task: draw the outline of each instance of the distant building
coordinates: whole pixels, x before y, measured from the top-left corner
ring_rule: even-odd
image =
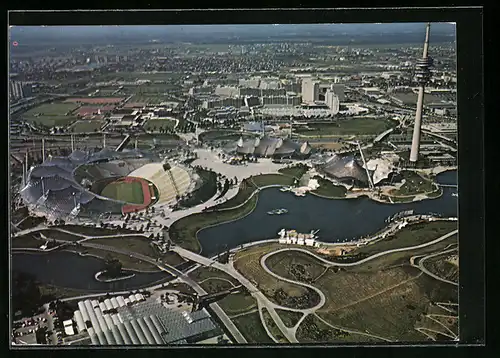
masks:
[[[302,79],[302,101],[303,101],[307,103],[311,103],[317,101],[319,98],[319,82],[312,79],[314,78],[311,77],[306,77]]]
[[[31,86],[23,83],[19,81],[10,81],[9,84],[9,99],[12,100],[16,100],[31,96]]]
[[[326,91],[325,100],[327,106],[329,107],[332,112],[332,114],[337,114],[340,108],[340,104],[339,97],[334,93],[333,88]]]

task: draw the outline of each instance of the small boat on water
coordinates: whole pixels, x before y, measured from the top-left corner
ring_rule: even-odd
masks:
[[[288,192],[292,190],[292,187],[288,186],[289,187],[284,187],[280,188],[280,191],[283,192]]]
[[[267,212],[267,214],[272,215],[280,215],[288,213],[288,210],[284,208],[278,208],[280,209],[275,209]]]
[[[455,197],[458,197],[458,193],[452,193],[451,195]]]

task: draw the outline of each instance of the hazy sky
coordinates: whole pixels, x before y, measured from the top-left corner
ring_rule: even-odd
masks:
[[[28,26],[11,27],[11,36],[21,36],[26,35],[39,36],[69,36],[130,35],[147,35],[190,34],[224,34],[255,33],[261,34],[266,32],[272,34],[289,33],[328,32],[333,34],[338,33],[356,34],[391,33],[412,33],[422,31],[425,27],[425,23],[392,23],[388,24],[288,24],[272,25],[268,24],[250,25],[182,25],[148,26],[41,26],[32,27]],[[456,25],[448,23],[434,23],[431,30],[435,33],[454,33]]]

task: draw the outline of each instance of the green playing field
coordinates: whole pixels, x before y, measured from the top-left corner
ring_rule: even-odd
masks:
[[[135,181],[130,183],[120,182],[113,182],[109,184],[102,190],[101,195],[110,198],[123,201],[134,204],[144,204],[144,199],[143,192],[141,182]]]

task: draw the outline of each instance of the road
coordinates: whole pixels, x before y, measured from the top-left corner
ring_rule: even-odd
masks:
[[[294,310],[292,311],[303,312],[299,309],[290,309],[290,308],[278,305],[272,302],[251,282],[233,267],[232,262],[229,264],[222,264],[212,259],[208,258],[202,256],[177,246],[174,246],[173,251],[178,253],[181,256],[204,266],[213,267],[222,271],[228,274],[240,282],[250,293],[256,300],[259,311],[264,307],[266,308],[280,330],[287,339],[292,343],[298,343],[295,337],[290,330],[286,327],[281,319],[276,312],[275,309]]]
[[[202,295],[209,294],[193,280],[176,268],[166,264],[158,262],[154,259],[145,255],[99,244],[93,244],[87,240],[79,244],[83,247],[87,247],[121,254],[136,258],[143,261],[156,265],[159,269],[179,278],[181,280],[193,288],[198,295]],[[246,340],[238,329],[223,310],[220,307],[216,302],[208,305],[223,323],[234,338],[237,343],[247,343]],[[56,242],[67,243],[71,244],[75,242],[65,240],[55,239]],[[65,300],[72,300],[75,298],[73,297]]]
[[[429,259],[437,256],[457,251],[457,248],[453,248],[445,251],[440,252],[426,256],[420,259],[417,266],[413,264],[414,267],[418,267],[421,271],[439,281],[457,286],[458,286],[458,283],[442,278],[435,274],[431,272],[424,266],[424,262]]]
[[[299,248],[286,248],[274,251],[268,255],[275,254],[285,251],[296,251],[303,252],[310,255],[314,257],[320,261],[330,266],[350,267],[359,265],[367,262],[377,258],[383,256],[397,252],[409,251],[422,248],[433,245],[442,241],[458,233],[458,229],[429,242],[414,246],[406,247],[384,251],[365,258],[356,262],[346,263],[333,262],[323,258],[319,256],[308,250]]]

